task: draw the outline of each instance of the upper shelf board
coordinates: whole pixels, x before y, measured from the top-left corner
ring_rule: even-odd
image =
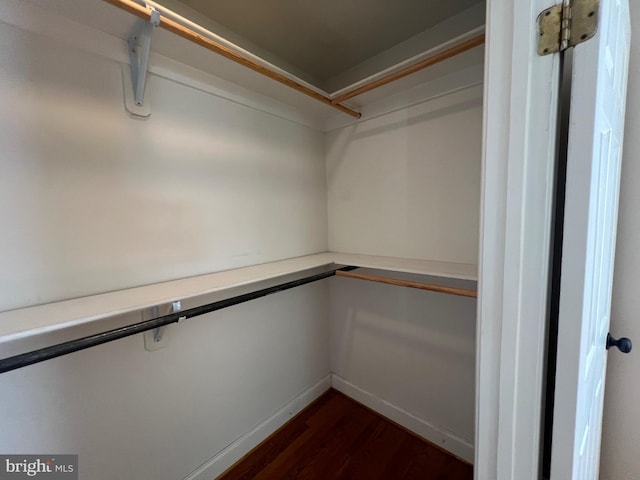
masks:
[[[274,279],[280,277],[334,264],[349,265],[392,271],[421,274],[449,278],[475,280],[477,267],[473,265],[329,252],[311,255],[193,277],[52,303],[8,311],[0,313],[0,343],[59,330],[144,310],[157,305],[161,305],[214,293],[230,292],[236,288]]]
[[[138,18],[100,0],[60,0],[53,2],[46,0],[30,0],[26,2],[12,2],[5,8],[0,6],[0,20],[7,21],[6,17],[22,18],[21,27],[39,34],[48,35],[68,43],[74,47],[112,56],[113,41],[106,40],[105,34],[113,40],[117,39],[121,45],[118,57],[128,62],[126,42]],[[332,107],[221,56],[216,54],[162,29],[154,31],[151,49],[150,73],[166,74],[166,60],[175,61],[229,83],[232,90],[240,88],[279,103],[285,109],[292,108],[298,113],[316,121],[325,121],[340,114]],[[344,72],[332,82],[314,86],[293,72],[277,67],[266,52],[259,51],[251,57],[283,73],[293,80],[329,96],[359,84],[365,78],[370,79],[401,65],[409,58],[419,58],[420,54],[438,47],[449,40],[481,27],[484,22],[482,4],[478,4],[470,13],[465,13],[458,22],[456,16],[389,49]],[[444,66],[438,68],[438,74],[450,74],[461,69],[460,62],[447,61]],[[405,90],[407,85],[402,82],[384,88],[384,97]],[[432,76],[425,70],[411,75],[412,84],[428,81]],[[346,103],[357,109],[365,108],[368,100],[356,97]],[[166,2],[172,5],[179,2]]]
[[[189,0],[159,0],[157,2],[208,28],[242,47],[303,78],[326,91],[330,91],[329,85],[336,85],[336,79],[370,59],[390,50],[422,32],[429,31],[453,18],[466,18],[464,14],[469,10],[476,12],[476,26],[484,20],[485,1],[481,0],[423,0],[419,2],[399,2],[395,0],[326,0],[319,2],[312,0],[263,0],[253,3],[250,8],[240,2]],[[406,50],[388,58],[387,66],[407,58]]]

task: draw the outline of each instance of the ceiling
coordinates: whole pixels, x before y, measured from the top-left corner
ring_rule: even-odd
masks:
[[[479,0],[325,0],[321,1],[303,0],[182,0],[183,3],[244,39],[284,61],[283,68],[291,66],[304,73],[306,77],[322,83],[344,72],[370,58],[402,42],[483,1]]]

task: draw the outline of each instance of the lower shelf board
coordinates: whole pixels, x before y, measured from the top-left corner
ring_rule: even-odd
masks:
[[[331,389],[273,434],[220,476],[217,480],[268,480],[279,479],[332,480],[381,480],[385,479],[458,480],[473,480],[473,467],[438,447],[410,433],[341,393]]]
[[[264,282],[277,282],[278,278],[324,268],[331,268],[335,264],[406,273],[412,273],[452,279],[477,280],[477,266],[468,264],[331,252],[323,252],[315,254],[282,260],[142,286],[0,312],[0,344],[29,336],[38,335],[134,313],[138,314],[155,306],[168,305],[178,301],[194,306],[208,303],[211,295],[233,296],[234,289],[261,284],[267,286]]]

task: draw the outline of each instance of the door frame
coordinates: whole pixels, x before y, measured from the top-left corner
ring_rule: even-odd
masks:
[[[553,208],[560,67],[560,54],[541,56],[536,54],[537,36],[536,18],[540,12],[556,3],[552,0],[521,0],[514,2],[487,0],[487,26],[486,30],[483,155],[476,369],[475,480],[539,480],[548,304]]]

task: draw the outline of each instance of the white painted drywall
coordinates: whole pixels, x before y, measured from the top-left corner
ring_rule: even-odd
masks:
[[[482,86],[474,86],[329,132],[327,136],[327,172],[329,216],[329,244],[330,250],[473,264],[477,263],[482,116]],[[475,342],[476,300],[349,279],[336,278],[331,281],[331,366],[335,386],[415,432],[473,462],[475,378]],[[420,281],[430,281],[426,276],[398,275]],[[446,279],[436,278],[433,283],[447,283]],[[474,282],[466,282],[466,287],[475,288]]]
[[[121,65],[0,23],[0,104],[3,112],[0,128],[0,217],[3,233],[0,237],[0,311],[25,306],[314,253],[326,250],[326,199],[323,133],[156,76],[150,76],[148,86],[153,115],[147,120],[131,119],[123,109]]]
[[[640,457],[638,448],[640,444],[640,381],[640,296],[638,292],[640,288],[640,254],[638,248],[640,244],[640,72],[640,5],[630,1],[632,30],[628,93],[621,187],[610,331],[615,337],[626,336],[634,341],[634,349],[630,355],[622,355],[616,350],[609,351],[604,406],[603,432],[600,480],[637,480],[640,476]]]
[[[323,134],[289,121],[156,76],[148,81],[153,115],[147,120],[135,120],[125,114],[119,64],[0,22],[0,310],[269,261],[326,250],[326,183]],[[300,394],[327,377],[329,371],[327,310],[329,286],[319,282],[169,327],[170,346],[154,352],[145,351],[139,335],[0,376],[0,451],[4,453],[79,453],[81,477],[96,480],[173,480],[184,478]],[[92,325],[2,345],[0,358],[139,320],[131,315]]]
[[[169,347],[152,352],[144,351],[142,335],[138,335],[0,375],[0,451],[4,453],[79,453],[80,477],[95,480],[181,480],[275,412],[293,398],[325,377],[329,373],[327,309],[327,284],[321,283],[301,287],[190,320],[169,328]],[[26,350],[92,333],[96,330],[85,326],[13,345]],[[138,321],[137,317],[130,315],[119,320],[119,324]],[[98,329],[116,327],[116,322],[102,322]],[[214,475],[198,477],[210,480]],[[2,358],[8,350],[3,347]]]
[[[392,416],[397,422],[469,461],[473,461],[475,381],[475,337],[476,303],[475,299],[344,278],[331,279],[331,371],[340,377],[339,388],[346,383],[355,388],[347,389],[347,394],[367,393],[356,398],[382,413]],[[391,274],[398,278],[475,288],[475,282],[453,281],[408,274]],[[388,276],[389,272],[376,272]]]
[[[331,221],[332,243],[338,250],[469,263],[476,263],[481,129],[481,89],[469,89],[331,132],[327,137],[309,128],[152,74],[148,84],[153,116],[139,121],[124,114],[119,63],[0,23],[0,102],[5,112],[0,130],[0,216],[4,226],[1,238],[0,310],[311,253],[327,249],[327,205],[346,225]],[[473,437],[474,301],[357,282],[335,292],[331,306],[327,284],[311,285],[171,327],[169,348],[150,353],[143,350],[140,335],[4,375],[0,379],[0,452],[78,452],[81,468],[95,479],[174,480],[188,475],[330,372],[330,354],[335,371],[347,382],[408,413],[449,440],[469,447]],[[125,317],[3,346],[2,356],[50,344],[137,320]],[[345,354],[340,336],[347,310],[359,328],[348,333],[355,355]],[[329,200],[324,152],[329,147]],[[334,342],[330,349],[327,318],[331,318]],[[354,195],[341,203],[351,187]]]
[[[332,251],[477,264],[478,246],[482,118],[482,86],[475,86],[329,132],[327,136],[327,176],[329,223],[329,247]]]

